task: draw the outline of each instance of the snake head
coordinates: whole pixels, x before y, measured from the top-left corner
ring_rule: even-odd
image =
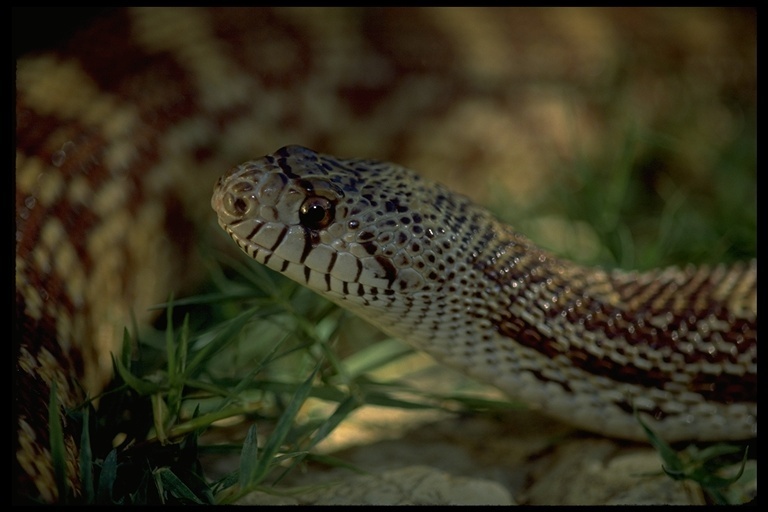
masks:
[[[299,146],[287,146],[270,155],[239,165],[217,181],[211,205],[218,215],[219,223],[244,252],[256,260],[333,299],[357,297],[360,301],[369,301],[374,297],[417,292],[428,293],[451,277],[453,258],[444,256],[453,240],[442,225],[442,215],[423,212],[428,204],[431,212],[441,200],[420,192],[420,186],[429,191],[440,190],[405,168],[371,160],[345,160],[321,154]]]

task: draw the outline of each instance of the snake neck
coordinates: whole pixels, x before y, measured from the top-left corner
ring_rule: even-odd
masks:
[[[756,432],[756,262],[733,267],[669,268],[643,272],[608,271],[580,265],[554,257],[468,199],[395,164],[366,160],[340,159],[293,145],[234,169],[218,181],[212,202],[220,223],[248,255],[355,312],[394,337],[399,337],[448,365],[498,387],[526,403],[585,428],[618,437],[640,438],[644,435],[633,415],[636,410],[654,418],[666,439],[745,438]]]
[[[756,261],[734,266],[670,268],[630,272],[587,267],[556,257],[461,196],[445,197],[438,187],[431,200],[442,214],[431,245],[437,257],[421,275],[425,282],[420,290],[400,294],[399,306],[379,308],[383,302],[358,305],[357,312],[385,331],[406,340],[451,366],[497,386],[507,393],[564,420],[596,431],[594,417],[625,418],[597,429],[616,437],[642,438],[643,434],[633,417],[637,410],[660,422],[656,425],[669,439],[705,437],[694,423],[732,405],[742,421],[723,427],[714,438],[754,436],[755,418],[750,412],[757,394],[756,371]]]

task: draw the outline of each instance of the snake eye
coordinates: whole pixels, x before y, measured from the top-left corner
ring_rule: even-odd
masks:
[[[333,203],[327,199],[322,197],[310,197],[302,205],[299,212],[299,218],[301,223],[306,227],[313,230],[317,230],[325,228],[334,220],[335,212],[335,208]]]

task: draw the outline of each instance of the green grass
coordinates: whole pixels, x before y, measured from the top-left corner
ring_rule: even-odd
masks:
[[[637,417],[650,442],[659,454],[663,462],[662,472],[674,480],[689,480],[699,485],[712,503],[718,505],[739,504],[748,499],[741,487],[742,483],[746,487],[756,480],[757,474],[755,465],[747,466],[749,449],[726,443],[710,444],[701,448],[693,444],[676,451],[655,434],[642,420],[639,414]],[[740,463],[737,457],[741,457]]]
[[[683,154],[684,141],[663,133],[637,127],[628,122],[617,122],[611,131],[619,133],[620,144],[606,148],[598,155],[580,154],[570,162],[552,162],[554,179],[546,194],[528,208],[520,208],[503,197],[494,197],[490,206],[499,215],[535,241],[560,255],[581,263],[630,269],[645,269],[676,264],[712,264],[747,260],[755,257],[757,249],[757,215],[755,118],[744,120],[745,127],[734,138],[723,140],[718,148],[701,148],[708,166],[700,167]]]
[[[83,463],[84,475],[91,475],[84,500],[90,503],[148,504],[153,503],[232,503],[253,490],[280,494],[280,480],[296,467],[316,459],[330,465],[345,465],[332,457],[315,455],[312,450],[357,408],[366,404],[408,409],[449,408],[453,410],[505,408],[507,404],[439,394],[412,388],[396,380],[377,382],[368,373],[413,352],[396,340],[385,340],[345,357],[338,356],[334,346],[350,317],[346,312],[253,261],[230,261],[228,270],[212,262],[210,287],[202,294],[167,303],[165,330],[134,336],[126,331],[124,352],[115,361],[117,379],[111,390],[104,394],[84,452],[94,456]],[[198,458],[209,455],[240,457],[239,467],[209,482]],[[241,443],[208,443],[205,432],[227,430],[232,423]],[[307,414],[301,409],[309,398],[334,404],[327,415]]]

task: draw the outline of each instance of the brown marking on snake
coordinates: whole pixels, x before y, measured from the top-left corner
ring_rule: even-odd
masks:
[[[708,311],[690,311],[682,315],[676,313],[675,320],[662,329],[652,326],[647,318],[669,310],[641,310],[636,312],[637,317],[627,317],[627,312],[587,295],[581,295],[577,306],[574,299],[554,301],[547,313],[548,317],[566,316],[573,325],[583,325],[583,332],[600,332],[608,340],[620,340],[637,346],[644,345],[654,352],[664,348],[675,349],[680,335],[680,318],[705,318],[710,315],[723,320],[729,318],[725,309],[712,303]],[[663,389],[673,376],[651,364],[650,368],[639,367],[631,362],[619,363],[610,358],[610,354],[598,356],[561,338],[550,337],[542,334],[540,329],[521,318],[512,316],[508,311],[499,311],[503,319],[495,325],[499,333],[551,359],[559,355],[566,355],[573,365],[588,374],[605,376],[613,381],[640,385],[644,387]],[[724,370],[717,374],[702,372],[691,372],[688,388],[691,392],[698,393],[708,401],[726,404],[736,401],[754,401],[757,396],[756,374],[731,374]],[[729,322],[735,328],[722,334],[731,347],[737,347],[740,355],[756,346],[756,326],[754,320],[735,320],[731,318]],[[737,354],[696,349],[690,352],[675,352],[683,355],[682,366],[676,367],[675,372],[686,372],[685,367],[692,367],[702,362],[717,364],[729,362],[737,365]],[[513,280],[517,277],[527,281],[527,285],[542,284],[551,272],[545,271],[536,274],[526,272],[508,277]],[[482,269],[489,278],[496,280],[500,277],[496,270],[502,263],[498,261]],[[733,343],[734,332],[741,332],[739,343]],[[644,357],[641,353],[634,357]]]

